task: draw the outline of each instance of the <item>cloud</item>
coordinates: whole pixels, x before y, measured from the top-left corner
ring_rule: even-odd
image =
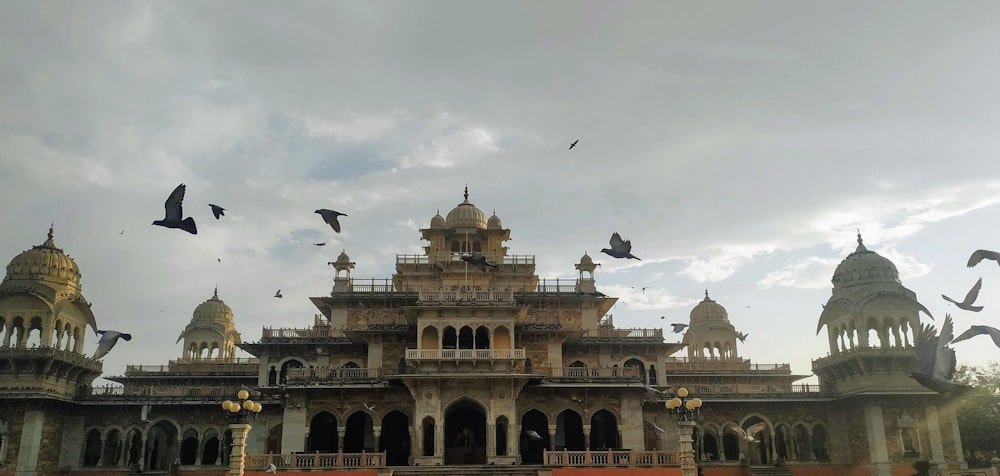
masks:
[[[675,296],[665,289],[649,287],[644,291],[640,288],[625,286],[609,285],[611,286],[599,286],[599,291],[608,295],[618,297],[620,302],[629,309],[638,311],[645,310],[658,310],[687,308],[697,303],[699,299],[686,299]]]
[[[769,272],[758,284],[764,288],[779,287],[789,287],[805,289],[828,289],[833,272],[841,260],[817,257],[813,256],[786,266],[778,270]]]

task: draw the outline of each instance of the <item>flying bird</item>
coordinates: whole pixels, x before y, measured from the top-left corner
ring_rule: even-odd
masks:
[[[148,422],[150,421],[148,417],[151,409],[151,405],[147,404],[144,404],[141,408],[140,414],[140,418],[141,422]]]
[[[209,204],[210,207],[214,216],[217,220],[221,218],[220,217],[225,215],[224,211],[227,209],[214,204]]]
[[[939,335],[934,327],[928,324],[924,324],[920,333],[916,338],[914,364],[909,375],[923,386],[942,394],[966,387],[952,382],[956,364],[955,351],[947,346],[953,339],[953,323],[949,313],[946,316]]]
[[[571,143],[568,150],[570,150],[576,146],[579,141],[579,139],[578,139]]]
[[[217,258],[217,260],[220,264],[221,262],[221,258]]]
[[[655,430],[661,433],[665,433],[665,430],[653,423],[647,421]]]
[[[980,249],[973,252],[968,261],[967,266],[971,268],[975,266],[984,259],[987,259],[995,261],[1000,265],[1000,253],[993,251]]]
[[[982,286],[982,278],[980,278],[968,293],[962,302],[958,302],[942,293],[942,297],[946,300],[954,304],[961,309],[974,312],[978,312],[982,310],[984,306],[973,306],[973,304],[978,297],[979,292]]]
[[[98,341],[98,347],[91,359],[98,360],[107,354],[115,345],[120,338],[126,341],[130,341],[132,337],[130,334],[111,330],[97,330],[96,332],[100,337]]]
[[[986,334],[990,336],[997,347],[1000,347],[1000,330],[993,327],[981,325],[972,325],[970,328],[951,341],[951,343],[955,343],[963,341],[979,335]]]
[[[368,411],[373,412],[375,411],[375,406],[366,402],[362,404]]]
[[[323,242],[319,243],[314,243],[314,246],[325,246],[326,244],[326,242]]]
[[[746,333],[740,332],[737,331],[737,337],[740,341],[741,342],[745,342],[745,338],[750,334]]]
[[[186,189],[186,185],[182,183],[176,187],[168,197],[164,204],[165,210],[165,216],[163,220],[157,220],[152,222],[152,224],[169,228],[178,228],[193,234],[197,234],[197,229],[194,219],[190,217],[183,219],[182,204]]]
[[[472,252],[467,254],[464,254],[459,258],[470,265],[477,266],[484,271],[486,267],[489,267],[495,269],[500,267],[485,257],[486,256],[479,252]]]
[[[604,248],[600,251],[616,258],[624,258],[642,260],[631,254],[631,245],[630,240],[622,240],[622,239],[618,232],[614,232],[610,240],[610,244],[611,248]]]
[[[119,234],[123,236],[125,231],[124,229],[120,232],[121,233]]]
[[[264,473],[275,474],[277,469],[276,466],[272,463],[269,463],[267,468]]]
[[[543,440],[543,437],[538,433],[534,430],[525,430],[525,434],[532,440],[539,441]]]
[[[672,323],[671,325],[673,329],[673,333],[680,333],[684,328],[688,327],[688,324],[680,323]]]
[[[754,437],[759,433],[764,430],[767,426],[765,422],[760,422],[749,427],[745,430],[737,425],[730,425],[730,429],[737,433],[739,437],[750,443],[760,442]]]
[[[282,298],[281,290],[280,289],[275,293],[274,297],[277,298]]]
[[[341,231],[341,227],[337,217],[342,216],[348,216],[345,214],[337,211],[326,209],[317,209],[314,213],[320,214],[324,221],[325,222],[330,225],[335,232],[340,233]]]
[[[641,290],[642,294],[645,294],[645,290],[649,288],[647,287],[642,287]]]
[[[571,396],[573,397],[570,397],[570,400],[582,405],[584,404],[584,401],[575,396]]]

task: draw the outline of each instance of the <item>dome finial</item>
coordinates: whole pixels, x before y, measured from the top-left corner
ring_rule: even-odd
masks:
[[[214,289],[213,295],[213,299],[219,300],[218,299],[218,289],[217,284]]]
[[[51,247],[55,248],[54,241],[54,221],[50,226],[47,235],[47,240],[43,244],[43,246]]]
[[[709,294],[707,289],[705,289],[705,301],[710,301],[710,299]]]
[[[466,183],[464,191],[464,196],[465,202],[469,202],[468,201],[469,196],[468,187]]]
[[[860,228],[858,228],[857,231],[857,240],[858,246],[855,252],[863,252],[867,251],[866,247],[863,244],[862,236],[860,232]]]

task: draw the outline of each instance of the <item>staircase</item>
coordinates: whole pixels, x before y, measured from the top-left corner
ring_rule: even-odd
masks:
[[[513,465],[509,466],[489,465],[446,465],[436,466],[413,466],[397,469],[392,469],[391,476],[467,476],[471,475],[482,476],[538,476],[538,472],[537,468]]]
[[[750,474],[753,476],[793,476],[793,473],[785,466],[780,467],[770,466],[755,466],[751,468]]]

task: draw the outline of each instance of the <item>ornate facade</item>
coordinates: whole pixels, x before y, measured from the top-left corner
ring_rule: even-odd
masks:
[[[11,259],[0,294],[0,474],[30,475],[83,470],[204,472],[225,469],[233,437],[219,404],[246,387],[265,408],[253,423],[247,447],[248,458],[251,470],[268,460],[283,469],[364,466],[386,468],[467,465],[538,467],[623,466],[677,466],[679,426],[663,405],[682,386],[705,401],[693,431],[697,464],[714,474],[742,474],[743,468],[782,465],[787,474],[865,474],[886,476],[920,458],[963,466],[956,418],[943,399],[907,377],[923,306],[900,282],[894,264],[860,244],[835,270],[833,294],[819,318],[818,332],[827,327],[830,354],[812,362],[820,385],[799,385],[788,364],[758,364],[740,355],[737,334],[725,308],[706,295],[692,310],[683,342],[666,342],[662,329],[617,328],[609,311],[617,299],[597,291],[593,273],[598,264],[585,254],[576,265],[577,278],[546,280],[535,275],[535,256],[509,253],[510,232],[495,214],[489,217],[467,199],[463,200],[444,217],[437,213],[420,233],[426,244],[422,255],[396,255],[396,273],[389,279],[352,278],[356,265],[344,251],[335,261],[331,294],[311,298],[318,311],[309,327],[264,329],[258,341],[242,341],[232,311],[217,294],[199,305],[178,338],[180,357],[163,365],[129,365],[123,375],[106,377],[118,386],[93,388],[102,365],[83,354],[86,337],[96,329],[96,319],[83,297],[76,263],[55,246],[51,229],[47,241]],[[471,266],[459,258],[465,253],[483,253],[495,266]],[[737,429],[764,423],[754,443],[740,437]]]

